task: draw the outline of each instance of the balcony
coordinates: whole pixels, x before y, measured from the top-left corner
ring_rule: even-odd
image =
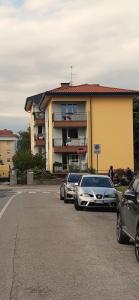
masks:
[[[35,146],[45,146],[45,138],[44,134],[38,134],[34,136],[35,144]]]
[[[54,127],[58,128],[65,127],[86,127],[87,125],[87,114],[85,113],[77,113],[73,114],[67,113],[64,114],[60,113],[53,113],[53,121]]]
[[[55,138],[57,139],[53,139],[53,144],[54,152],[57,153],[72,153],[85,154],[87,151],[87,139],[83,137],[84,138],[74,139],[70,139],[65,142],[61,139]]]
[[[37,112],[35,113],[34,114],[34,125],[44,125],[45,123],[45,114],[42,112]]]
[[[67,164],[61,164],[63,163],[55,164],[54,162],[53,167],[53,172],[56,173],[61,173],[76,172],[87,172],[88,170],[88,163],[84,161],[82,163],[82,161],[80,162],[70,162]]]

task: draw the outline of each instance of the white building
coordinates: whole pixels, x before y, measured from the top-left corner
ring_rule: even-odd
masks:
[[[45,132],[45,113],[41,111],[40,112],[39,105],[41,100],[43,96],[43,93],[37,95],[29,97],[26,99],[25,110],[29,112],[30,121],[31,139],[31,151],[34,155],[38,153],[44,155],[45,157],[45,143],[46,139]]]

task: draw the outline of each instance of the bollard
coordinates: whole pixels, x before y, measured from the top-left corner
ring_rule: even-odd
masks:
[[[10,185],[16,185],[17,183],[17,171],[13,169],[11,169],[10,172]]]
[[[32,185],[34,181],[34,176],[32,175],[34,175],[32,170],[28,170],[27,173],[27,185]]]

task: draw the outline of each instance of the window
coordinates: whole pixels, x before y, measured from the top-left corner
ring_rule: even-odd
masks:
[[[102,178],[96,177],[91,177],[87,176],[89,177],[83,177],[81,184],[82,187],[103,187],[112,188],[112,186],[109,179],[108,178],[100,177]]]
[[[67,114],[76,114],[77,112],[77,104],[71,104],[73,103],[69,104],[61,104],[61,108],[62,116],[65,116]]]
[[[68,137],[77,139],[78,137],[78,129],[76,128],[69,128],[68,131]]]
[[[78,154],[70,154],[69,157],[69,161],[72,162],[78,162],[79,161],[79,157]]]
[[[70,174],[67,181],[70,182],[75,183],[79,181],[81,177],[81,174]]]
[[[42,126],[38,126],[38,134],[42,134]]]
[[[7,162],[10,162],[10,158],[7,158]]]

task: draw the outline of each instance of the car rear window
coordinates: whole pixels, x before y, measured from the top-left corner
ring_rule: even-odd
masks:
[[[75,174],[70,174],[68,178],[68,182],[75,183],[77,182],[78,184],[78,182],[81,177],[81,175]]]
[[[110,178],[100,177],[83,177],[81,184],[82,187],[104,187],[111,188],[113,187],[109,179]]]

